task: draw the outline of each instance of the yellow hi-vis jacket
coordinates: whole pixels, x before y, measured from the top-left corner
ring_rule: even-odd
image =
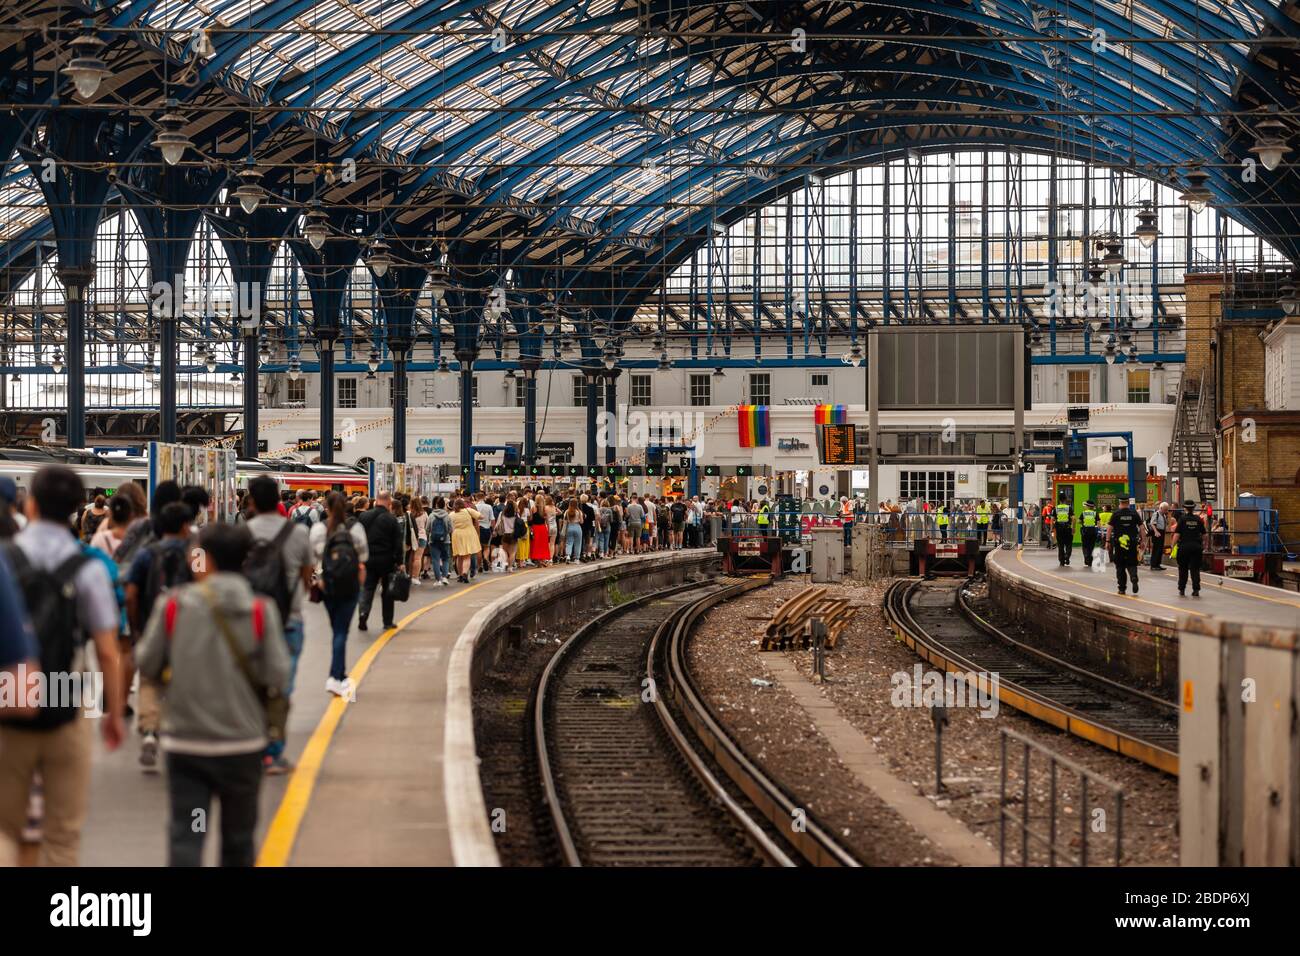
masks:
[[[977,515],[976,519],[978,525],[988,525],[990,518],[990,509],[985,505],[977,506]]]
[[[949,518],[945,508],[941,506],[938,512],[936,521],[939,527],[946,527],[949,523]]]
[[[1071,519],[1071,509],[1068,504],[1060,503],[1055,508],[1055,517],[1057,522],[1064,523],[1068,523]]]
[[[1098,513],[1092,509],[1085,509],[1082,513],[1082,523],[1083,527],[1095,527],[1097,523],[1097,519]]]
[[[761,505],[761,506],[756,518],[757,525],[762,526],[767,526],[769,522],[769,518],[768,516],[770,509],[766,502]]]

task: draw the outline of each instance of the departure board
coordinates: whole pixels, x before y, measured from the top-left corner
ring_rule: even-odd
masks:
[[[828,465],[851,465],[856,464],[855,426],[851,424],[830,424],[821,426],[822,433],[821,450],[821,463]]]

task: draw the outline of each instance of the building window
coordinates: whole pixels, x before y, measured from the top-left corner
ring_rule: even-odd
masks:
[[[709,374],[692,374],[689,378],[689,406],[706,406],[711,405],[711,379]]]
[[[652,376],[647,374],[633,374],[630,378],[630,402],[632,406],[650,406],[652,402]]]
[[[1132,403],[1149,403],[1151,394],[1150,369],[1130,369],[1127,375],[1127,402]]]
[[[305,404],[306,398],[306,380],[301,378],[297,380],[287,379],[287,394],[286,398],[288,403],[296,403]]]
[[[1067,374],[1067,402],[1073,404],[1088,404],[1091,400],[1090,375],[1089,370],[1069,370]]]
[[[587,381],[586,376],[577,375],[573,377],[573,406],[585,408],[587,403]],[[603,396],[603,379],[597,378],[596,383],[596,403],[598,407],[602,404]]]
[[[824,388],[829,387],[829,373],[811,373],[811,386],[814,388]]]
[[[955,497],[955,474],[951,471],[913,471],[903,470],[899,472],[900,488],[900,500],[905,501],[916,499],[936,505],[952,501]]]
[[[339,378],[338,383],[338,397],[337,408],[352,409],[357,408],[357,378]]]
[[[750,373],[749,378],[749,403],[756,405],[767,405],[771,403],[771,382],[769,373]]]

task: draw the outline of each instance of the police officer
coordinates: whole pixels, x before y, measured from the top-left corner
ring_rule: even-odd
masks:
[[[941,540],[946,541],[948,536],[949,515],[946,504],[941,504],[938,509],[936,519],[936,523],[940,534]]]
[[[1174,524],[1171,550],[1175,552],[1178,569],[1178,589],[1180,596],[1185,596],[1185,589],[1190,573],[1193,597],[1199,597],[1200,589],[1200,576],[1204,539],[1207,529],[1205,519],[1194,511],[1195,503],[1189,500],[1185,502],[1185,509]]]
[[[1081,516],[1081,540],[1084,556],[1085,566],[1091,567],[1093,563],[1093,552],[1097,542],[1098,526],[1098,514],[1093,501],[1087,500]]]
[[[1109,523],[1110,554],[1116,569],[1118,594],[1126,594],[1126,584],[1131,579],[1133,594],[1139,594],[1138,567],[1140,560],[1140,549],[1145,543],[1145,526],[1131,502],[1112,514]]]
[[[1054,525],[1060,566],[1068,566],[1071,560],[1074,528],[1074,520],[1069,502],[1061,501],[1055,507]]]

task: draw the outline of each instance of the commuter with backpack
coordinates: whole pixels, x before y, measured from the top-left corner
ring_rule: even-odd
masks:
[[[103,566],[83,551],[70,523],[86,494],[80,480],[70,468],[50,465],[34,474],[25,506],[29,525],[5,546],[5,556],[14,571],[37,640],[46,693],[34,717],[0,716],[0,866],[16,865],[33,780],[39,773],[44,789],[44,837],[38,859],[43,866],[75,866],[78,861],[80,832],[86,816],[91,772],[90,721],[83,719],[82,700],[68,699],[73,677],[82,672],[83,647],[88,639],[94,643],[103,684],[104,714],[99,724],[107,750],[116,750],[124,735],[118,649],[119,608]]]
[[[292,694],[298,662],[304,643],[303,598],[311,586],[314,566],[308,532],[305,528],[280,514],[278,488],[273,478],[259,476],[250,480],[248,487],[254,514],[244,523],[253,539],[244,567],[244,574],[254,591],[272,599],[283,623],[283,632],[290,656],[289,677],[284,694],[286,701]],[[284,756],[284,739],[271,740],[265,759],[266,773],[273,775],[287,773],[293,767]]]
[[[190,548],[192,508],[181,500],[164,505],[157,517],[154,528],[161,536],[138,551],[125,576],[125,601],[130,632],[138,637],[143,634],[152,609],[159,597],[177,585],[190,581],[192,577]],[[139,762],[144,772],[156,772],[157,766],[160,703],[158,687],[142,675],[137,700],[137,726],[142,740]]]
[[[428,522],[429,543],[428,550],[431,562],[432,580],[440,586],[448,586],[450,582],[451,548],[451,517],[443,497],[439,496],[434,499]]]
[[[141,674],[166,685],[161,741],[166,757],[170,799],[169,862],[172,866],[199,866],[207,827],[195,825],[197,809],[207,816],[214,795],[220,804],[222,866],[252,866],[263,761],[268,745],[283,740],[291,666],[275,600],[256,593],[241,572],[254,544],[247,525],[211,524],[199,535],[200,560],[195,563],[195,582],[180,585],[155,603],[138,650]]]
[[[315,524],[310,533],[310,541],[315,562],[319,570],[316,588],[329,616],[332,634],[332,653],[330,671],[326,683],[326,691],[337,696],[352,698],[353,687],[346,670],[346,646],[353,615],[356,609],[365,579],[365,563],[369,558],[369,550],[365,531],[356,519],[348,517],[344,498],[340,492],[330,492],[325,500],[326,521]]]

